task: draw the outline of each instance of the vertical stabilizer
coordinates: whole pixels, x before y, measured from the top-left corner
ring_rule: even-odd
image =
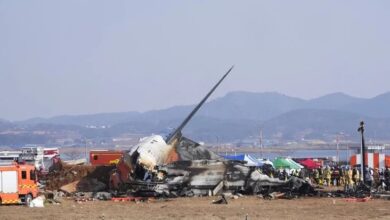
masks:
[[[216,89],[229,74],[233,68],[235,66],[232,66],[219,81],[211,90],[203,99],[193,110],[185,119],[176,130],[167,137],[166,142],[168,144],[172,144],[177,137],[181,136],[181,132],[182,130],[193,117],[196,113],[202,106]]]

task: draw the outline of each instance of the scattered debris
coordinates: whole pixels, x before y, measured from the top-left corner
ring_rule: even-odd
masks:
[[[137,203],[140,202],[150,201],[150,198],[146,197],[119,197],[117,198],[112,198],[111,201],[118,202],[128,202],[133,201]]]
[[[372,199],[369,197],[365,197],[367,198],[348,198],[344,200],[347,202],[366,202]]]
[[[83,158],[85,159],[70,160],[64,161],[64,163],[66,163],[68,165],[83,165],[87,164],[87,159]]]
[[[373,198],[379,199],[390,200],[390,194],[373,194]]]
[[[78,181],[81,181],[80,188],[81,189],[77,189],[77,185],[70,188],[66,188],[63,190],[74,192],[78,190],[81,191],[104,191],[108,190],[109,176],[114,166],[101,166],[97,167],[86,165],[71,165],[63,164],[62,169],[54,173],[50,173],[47,177],[45,189],[48,190],[57,190],[64,186],[68,185],[73,184]],[[102,186],[96,188],[92,190],[88,188],[91,184],[94,186],[98,185]],[[105,188],[100,183],[105,184]],[[99,182],[101,182],[97,184],[96,180]],[[74,189],[76,186],[76,190]]]
[[[74,193],[77,192],[77,185],[79,182],[80,181],[75,181],[71,183],[63,186],[59,189],[69,195]]]
[[[108,201],[112,199],[112,197],[111,193],[105,192],[97,192],[96,194],[95,192],[94,198],[100,200],[104,201]]]
[[[99,181],[95,178],[84,178],[78,182],[77,185],[77,191],[86,192],[84,191],[93,192],[97,192],[105,190],[107,186],[103,183]]]
[[[93,195],[95,194],[92,192],[78,192],[76,193],[75,193],[73,197],[75,202],[80,203],[91,201],[96,201],[96,200]]]
[[[65,193],[61,191],[56,191],[57,190],[53,191],[44,191],[43,194],[45,196],[46,200],[47,203],[54,204],[56,205],[61,204],[62,199],[65,195]]]
[[[40,196],[39,196],[34,199],[29,203],[29,207],[32,208],[43,208],[44,206],[45,198],[46,197],[42,195]]]
[[[74,201],[78,203],[82,203],[91,201],[95,201],[95,199],[91,198],[86,198],[80,197],[82,198],[75,198]]]
[[[228,204],[228,202],[225,196],[223,195],[222,194],[221,199],[217,200],[213,200],[212,204]]]
[[[282,198],[286,198],[286,197],[283,197],[287,194],[283,193],[280,193],[274,192],[263,196],[264,199],[271,200]],[[287,199],[288,198],[289,198],[288,196]]]

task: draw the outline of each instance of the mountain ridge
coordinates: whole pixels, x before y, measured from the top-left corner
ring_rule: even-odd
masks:
[[[288,96],[274,92],[263,93],[243,92],[230,92],[225,96],[209,101],[198,113],[183,131],[185,135],[196,140],[211,141],[218,139],[231,142],[258,136],[261,128],[264,132],[264,136],[269,139],[292,140],[319,139],[333,142],[336,134],[343,133],[348,137],[355,140],[359,138],[356,129],[361,119],[367,122],[367,135],[390,141],[390,93],[385,93],[369,99],[358,98],[341,93],[335,93],[313,99],[307,100]],[[0,121],[0,140],[0,144],[43,143],[52,143],[59,133],[66,138],[70,136],[77,139],[87,138],[96,139],[110,139],[127,134],[133,134],[148,135],[153,133],[164,134],[170,133],[193,109],[194,105],[183,105],[160,110],[141,112],[102,113],[98,114],[69,116],[58,116],[44,119],[38,118],[13,123],[5,121]]]
[[[390,92],[379,95],[369,99],[355,97],[341,93],[334,93],[322,96],[317,98],[306,100],[289,96],[275,92],[267,92],[259,93],[253,92],[235,91],[227,94],[223,97],[217,98],[207,102],[203,108],[199,111],[198,115],[222,119],[231,119],[268,120],[281,114],[298,109],[330,109],[350,112],[372,117],[385,118],[390,118]],[[112,125],[118,123],[140,119],[150,120],[149,119],[157,120],[177,118],[183,118],[191,111],[194,105],[183,105],[181,106],[175,106],[165,109],[142,112],[131,111],[127,112],[105,113],[78,115],[65,115],[48,118],[36,118],[14,122],[18,124],[37,124],[41,123],[58,124],[91,125]]]

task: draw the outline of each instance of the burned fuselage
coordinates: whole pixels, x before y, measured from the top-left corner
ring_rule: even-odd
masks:
[[[307,186],[307,182],[298,178],[292,178],[286,181],[270,177],[262,173],[258,168],[248,166],[243,162],[225,160],[207,149],[186,138],[182,138],[175,150],[178,160],[161,165],[156,166],[151,170],[146,166],[136,160],[130,156],[126,157],[123,161],[127,161],[132,164],[134,172],[129,175],[123,177],[122,185],[120,185],[116,188],[122,190],[122,192],[131,192],[135,193],[152,192],[156,195],[175,196],[193,196],[216,195],[225,192],[239,192],[247,194],[253,194],[266,193],[272,191],[292,191],[294,190],[299,191],[303,186]],[[120,171],[115,173],[127,173],[126,169],[122,172]]]
[[[239,192],[247,194],[262,194],[274,191],[278,191],[299,192],[303,190],[311,190],[310,185],[304,180],[297,178],[291,178],[288,180],[281,180],[277,178],[272,178],[262,173],[258,168],[248,166],[243,162],[225,160],[202,146],[186,138],[182,137],[178,142],[178,146],[171,148],[159,148],[159,151],[154,151],[152,146],[158,146],[158,137],[154,137],[142,140],[142,144],[150,143],[151,149],[144,151],[137,151],[135,147],[131,152],[126,152],[118,165],[116,170],[111,177],[111,189],[125,193],[129,192],[134,193],[154,193],[154,195],[177,196],[193,196],[216,195],[225,192]],[[154,156],[159,156],[160,160],[155,160]],[[163,160],[162,155],[165,155]]]
[[[119,190],[124,188],[129,189],[135,182],[139,183],[143,181],[151,181],[155,182],[162,181],[165,177],[162,172],[157,168],[160,166],[172,164],[178,161],[205,160],[214,160],[221,159],[219,156],[201,146],[197,143],[185,137],[180,137],[174,144],[168,145],[161,136],[157,135],[142,139],[138,145],[134,147],[129,151],[124,153],[118,164],[116,170],[111,175],[110,183],[111,189]]]

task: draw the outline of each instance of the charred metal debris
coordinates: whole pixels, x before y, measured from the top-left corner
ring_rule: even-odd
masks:
[[[138,145],[131,148],[128,152],[124,153],[115,170],[111,173],[109,185],[112,192],[116,195],[123,194],[152,195],[169,197],[188,196],[211,196],[220,195],[224,192],[228,192],[250,194],[268,194],[276,191],[285,192],[291,196],[295,195],[312,194],[314,190],[309,183],[302,179],[296,178],[291,178],[287,180],[282,180],[263,174],[260,169],[254,167],[250,167],[243,163],[238,161],[227,161],[193,141],[183,136],[182,131],[202,106],[228,75],[229,75],[233,68],[231,67],[175,130],[165,138],[161,136],[157,135],[152,136],[142,139]]]

